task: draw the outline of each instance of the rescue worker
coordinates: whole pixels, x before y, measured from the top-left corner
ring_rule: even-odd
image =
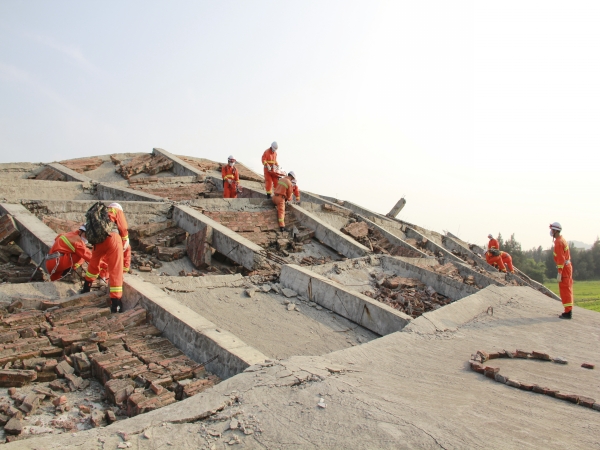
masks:
[[[270,148],[264,151],[262,158],[262,163],[264,167],[265,188],[266,190],[267,198],[271,198],[273,191],[273,187],[277,185],[278,180],[277,173],[278,168],[277,156],[277,152],[278,146],[277,142],[273,142]]]
[[[85,276],[85,282],[82,292],[90,292],[93,281],[98,278],[100,271],[100,264],[104,261],[107,265],[109,283],[109,288],[111,303],[111,313],[123,312],[122,297],[123,271],[123,241],[118,233],[113,232],[101,243],[95,245],[88,266]]]
[[[108,208],[108,215],[111,221],[115,223],[117,227],[119,235],[121,236],[123,247],[123,272],[129,272],[131,264],[131,250],[128,233],[128,224],[124,214],[122,206],[118,203],[111,203]]]
[[[234,167],[236,160],[233,156],[228,156],[228,164],[222,167],[223,191],[223,198],[237,198],[238,191],[239,187],[239,174],[238,169]]]
[[[508,270],[509,272],[514,274],[514,268],[512,262],[512,258],[509,253],[502,251],[500,251],[502,261]]]
[[[286,231],[285,226],[285,206],[287,202],[291,201],[293,192],[293,186],[292,182],[296,180],[295,174],[292,170],[287,176],[284,176],[279,180],[272,199],[277,208],[277,212],[279,228],[282,232]]]
[[[498,250],[500,250],[498,240],[493,237],[491,233],[489,234],[488,235],[489,240],[488,245],[488,250],[494,248]]]
[[[501,252],[496,249],[489,249],[485,254],[486,259],[487,263],[496,268],[501,272],[506,273],[506,268],[503,261],[502,257]]]
[[[295,201],[299,206],[301,203],[300,192],[295,179],[295,175],[293,171],[292,171],[288,174],[293,177],[292,179],[292,183],[293,187],[292,192],[295,199]]]
[[[557,278],[561,300],[565,311],[558,317],[562,319],[572,319],[572,309],[574,304],[573,289],[573,277],[572,279],[573,270],[568,243],[565,238],[561,235],[562,227],[559,222],[555,222],[550,225],[550,234],[553,238],[554,244],[553,256],[558,271]]]
[[[45,265],[51,281],[56,281],[67,275],[73,269],[78,269],[84,262],[89,262],[92,256],[91,252],[86,246],[87,241],[85,238],[85,233],[86,229],[85,224],[80,226],[78,230],[58,235],[46,259]]]

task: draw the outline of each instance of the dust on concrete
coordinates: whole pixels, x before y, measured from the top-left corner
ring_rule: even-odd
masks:
[[[49,300],[53,300],[61,298],[65,298],[75,294],[78,287],[77,284],[58,282],[32,282],[18,284],[4,283],[0,284],[0,302],[9,303],[18,297],[28,297]]]

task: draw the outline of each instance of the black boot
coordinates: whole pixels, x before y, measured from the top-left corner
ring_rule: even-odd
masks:
[[[572,319],[572,311],[568,311],[570,312],[565,312],[560,315],[559,318],[562,319]]]
[[[285,232],[286,230],[286,228],[282,226],[280,226],[280,230],[281,232]]]
[[[119,300],[112,298],[111,299],[111,313],[116,313],[118,312]]]
[[[267,193],[266,196],[267,194],[267,199],[271,199],[271,194]]]
[[[122,313],[124,312],[123,304],[121,300],[119,298],[118,303],[119,311],[117,312]]]
[[[92,282],[90,281],[85,281],[84,284],[83,288],[81,291],[81,293],[86,293],[91,291]]]

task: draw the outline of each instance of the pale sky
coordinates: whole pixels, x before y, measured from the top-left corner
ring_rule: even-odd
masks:
[[[600,1],[505,1],[501,2],[397,1],[106,1],[98,2],[1,0],[0,9],[0,162],[43,162],[119,152],[151,152],[157,146],[174,153],[225,161],[230,154],[259,171],[261,154],[274,139],[278,142],[281,167],[295,171],[301,189],[349,200],[385,215],[402,195],[408,200],[399,218],[439,232],[449,231],[473,243],[487,243],[487,233],[515,234],[525,249],[538,245],[549,246],[548,223],[561,221],[566,239],[592,243],[600,233],[599,193],[600,139]]]

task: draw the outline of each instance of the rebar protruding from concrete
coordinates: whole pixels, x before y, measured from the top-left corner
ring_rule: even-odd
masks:
[[[402,197],[390,211],[390,212],[386,214],[387,217],[394,218],[397,216],[406,204],[406,201],[404,197]]]

